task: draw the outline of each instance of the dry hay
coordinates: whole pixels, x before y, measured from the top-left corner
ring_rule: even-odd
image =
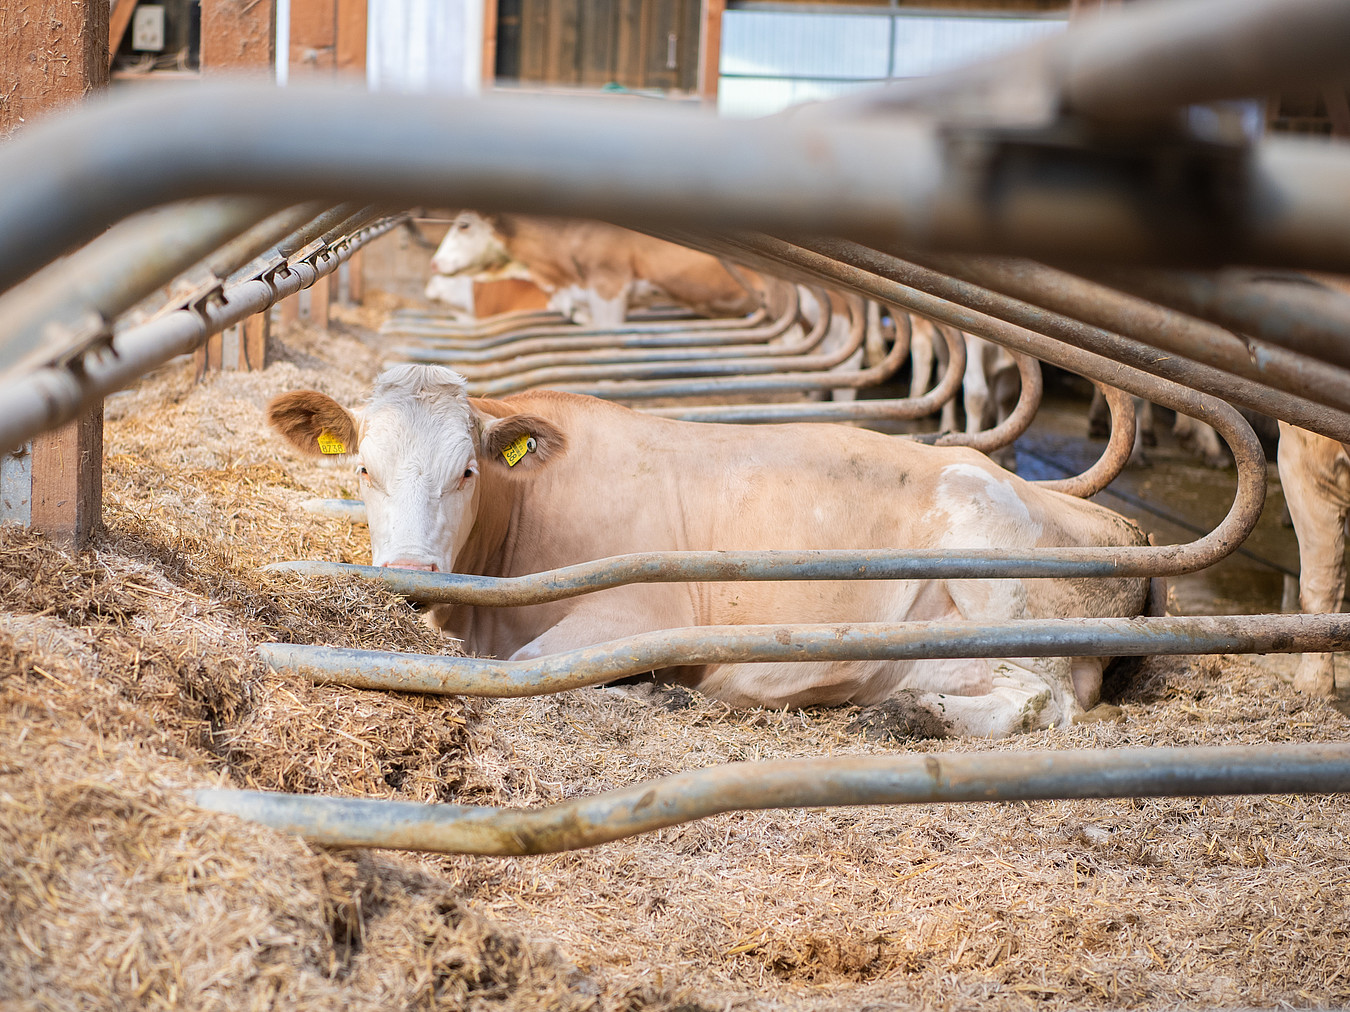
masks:
[[[76,558],[17,531],[0,534],[0,979],[5,1007],[762,1009],[1328,1006],[1350,1001],[1347,799],[1340,796],[856,808],[731,814],[574,854],[508,859],[332,852],[186,804],[183,789],[204,784],[513,806],[543,804],[722,762],[834,754],[1346,740],[1346,719],[1325,702],[1297,697],[1277,675],[1288,662],[1201,658],[1154,661],[1116,694],[1126,721],[1056,729],[1005,742],[878,743],[847,731],[853,710],[736,711],[689,693],[595,689],[530,700],[474,702],[316,687],[263,669],[251,652],[264,639],[448,652],[403,601],[361,585],[259,574],[261,563],[291,557],[367,561],[364,530],[301,512],[303,498],[354,492],[349,474],[294,457],[261,432],[261,405],[277,390],[308,385],[354,401],[377,366],[377,355],[353,334],[292,331],[274,350],[283,360],[262,375],[225,375],[194,386],[187,366],[173,365],[108,405],[105,538]]]

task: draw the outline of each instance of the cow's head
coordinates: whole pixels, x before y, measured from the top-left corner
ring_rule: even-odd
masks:
[[[511,256],[487,220],[475,212],[465,211],[456,216],[444,238],[433,256],[432,267],[436,273],[453,276],[460,274],[485,272],[503,267],[511,261]]]
[[[484,489],[525,477],[565,450],[565,437],[554,424],[536,415],[504,412],[505,402],[470,403],[462,376],[440,366],[396,365],[379,375],[366,408],[353,413],[316,390],[281,394],[268,405],[268,422],[287,440],[308,455],[345,454],[353,457],[365,499],[374,565],[450,572],[473,529]]]

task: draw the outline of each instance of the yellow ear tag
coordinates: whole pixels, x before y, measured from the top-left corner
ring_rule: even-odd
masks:
[[[521,435],[513,442],[504,448],[501,453],[509,467],[513,467],[529,452],[534,452],[537,444],[533,436],[527,435]]]
[[[317,443],[322,453],[326,455],[333,455],[342,454],[346,452],[345,444],[339,439],[328,431],[324,429],[317,438]]]

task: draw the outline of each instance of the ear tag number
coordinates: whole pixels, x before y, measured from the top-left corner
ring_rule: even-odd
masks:
[[[537,443],[534,437],[529,435],[522,435],[503,449],[501,453],[509,467],[513,467],[529,452],[535,451]]]
[[[327,430],[322,430],[317,439],[318,445],[322,453],[326,455],[334,455],[346,453],[346,448],[343,442]]]

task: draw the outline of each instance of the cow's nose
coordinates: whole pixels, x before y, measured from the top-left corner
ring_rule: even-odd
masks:
[[[394,568],[418,570],[432,572],[438,572],[438,565],[433,561],[424,561],[409,559],[398,559],[383,564],[383,568]]]

